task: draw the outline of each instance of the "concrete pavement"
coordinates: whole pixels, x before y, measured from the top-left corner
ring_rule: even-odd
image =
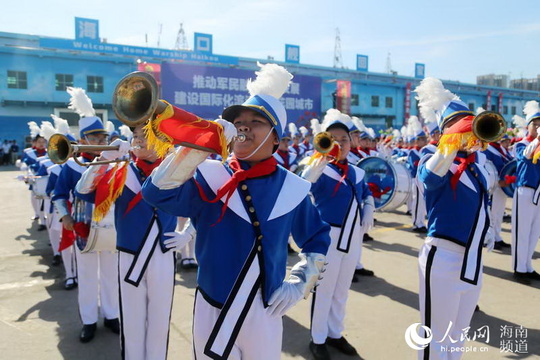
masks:
[[[77,308],[77,290],[64,291],[61,267],[51,267],[52,253],[45,231],[37,232],[37,223],[30,220],[32,213],[26,185],[14,179],[19,174],[15,168],[5,168],[0,172],[0,359],[120,359],[119,339],[99,322],[96,337],[91,343],[82,344],[77,340],[81,325]],[[401,211],[376,214],[376,228],[370,232],[375,241],[364,244],[363,261],[366,267],[375,271],[374,278],[361,277],[358,283],[352,284],[348,302],[345,335],[364,359],[416,359],[416,352],[407,345],[404,339],[405,330],[412,324],[419,322],[417,256],[423,237],[410,231],[410,219]],[[472,341],[467,343],[471,351],[463,359],[540,359],[540,282],[526,287],[513,281],[510,266],[510,250],[484,254],[484,283],[479,304],[481,310],[475,314],[471,326],[471,333],[480,328],[489,329],[489,341]],[[176,277],[175,297],[170,334],[169,359],[191,359],[191,325],[196,273],[179,271]],[[312,359],[308,349],[310,301],[303,301],[284,316],[284,334],[282,359]],[[503,240],[510,242],[510,224],[504,223]],[[331,349],[332,359],[355,359],[338,353]],[[533,260],[536,267],[540,271],[539,251]],[[289,266],[297,261],[295,256],[289,256]]]

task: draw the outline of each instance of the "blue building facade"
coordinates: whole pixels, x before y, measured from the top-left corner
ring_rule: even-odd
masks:
[[[16,140],[20,145],[28,145],[28,121],[50,121],[50,113],[66,118],[75,128],[78,116],[67,109],[69,97],[65,90],[66,86],[83,87],[91,98],[98,114],[106,121],[112,121],[117,128],[120,124],[111,108],[112,94],[117,83],[125,74],[144,68],[144,63],[166,66],[197,66],[238,72],[245,70],[253,71],[257,69],[257,61],[267,62],[268,60],[216,55],[205,52],[156,49],[102,43],[97,39],[62,39],[0,32],[0,139]],[[395,75],[333,68],[294,63],[276,62],[283,65],[306,84],[317,84],[318,89],[309,88],[309,98],[302,96],[304,90],[300,90],[290,102],[293,116],[288,119],[304,126],[313,117],[323,116],[326,110],[336,106],[336,82],[350,82],[349,114],[361,117],[366,125],[378,130],[390,127],[400,128],[408,115],[418,115],[417,104],[412,91],[422,79]],[[445,87],[458,95],[473,110],[481,106],[486,109],[499,111],[510,124],[512,116],[521,112],[526,101],[538,99],[538,92],[490,87],[443,80]],[[178,92],[173,91],[165,99],[180,106]],[[161,78],[162,85],[173,86],[168,78]],[[209,118],[215,118],[220,115],[218,110],[216,114],[204,114]],[[238,79],[241,85],[245,86],[244,79]],[[232,85],[232,75],[229,80]]]

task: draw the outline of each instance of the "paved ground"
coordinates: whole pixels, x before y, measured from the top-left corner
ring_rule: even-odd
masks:
[[[76,291],[63,291],[63,275],[60,268],[49,266],[52,255],[45,232],[36,232],[37,224],[29,220],[31,215],[29,194],[24,185],[13,178],[19,173],[12,168],[0,172],[0,359],[116,359],[120,358],[118,337],[100,325],[94,342],[82,345],[78,340],[80,324],[76,303]],[[375,271],[376,277],[363,279],[358,283],[352,284],[348,303],[345,335],[364,359],[416,359],[416,353],[404,342],[404,332],[408,326],[419,321],[418,305],[417,254],[423,238],[410,231],[409,220],[402,212],[376,214],[377,226],[371,233],[377,240],[364,245],[364,262],[366,267]],[[530,287],[512,282],[510,268],[510,251],[496,252],[485,254],[484,285],[479,303],[481,310],[475,314],[471,327],[471,331],[487,326],[490,334],[489,342],[469,342],[468,346],[477,351],[466,355],[464,359],[540,359],[540,282]],[[196,275],[192,272],[177,274],[170,338],[169,359],[190,359],[191,329],[191,317]],[[308,348],[309,334],[309,301],[303,301],[284,318],[283,359],[311,359]],[[516,336],[515,328],[521,326],[526,330],[521,341],[523,353],[501,352],[501,342],[515,344],[521,339]],[[510,242],[509,223],[505,223],[503,235],[505,241]],[[513,329],[511,336],[501,339],[501,329]],[[354,359],[332,351],[333,359]],[[540,270],[539,252],[534,259],[536,268]],[[292,255],[288,260],[291,265],[297,260]]]

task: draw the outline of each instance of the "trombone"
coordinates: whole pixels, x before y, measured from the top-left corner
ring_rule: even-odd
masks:
[[[119,150],[119,146],[105,145],[82,145],[70,142],[68,138],[61,134],[53,134],[49,140],[47,148],[48,155],[51,161],[56,164],[63,164],[71,157],[73,157],[74,161],[78,164],[85,167],[93,165],[107,164],[115,162],[121,162],[126,160],[120,160],[100,161],[85,163],[79,161],[76,155],[81,152],[92,151]]]

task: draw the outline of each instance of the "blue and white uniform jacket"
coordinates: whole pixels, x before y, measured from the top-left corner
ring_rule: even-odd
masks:
[[[421,156],[422,157],[429,154],[433,154],[435,153],[437,149],[437,145],[429,143],[430,144],[428,144],[421,148],[420,152]]]
[[[540,162],[536,164],[532,164],[532,159],[528,159],[523,155],[525,148],[531,143],[525,138],[519,142],[515,146],[515,150],[517,163],[516,176],[516,187],[527,187],[535,189],[535,195],[533,200],[536,200],[535,204],[538,204],[538,197],[540,181]]]
[[[55,185],[53,194],[52,201],[55,201],[61,199],[68,201],[71,201],[77,183],[86,169],[86,167],[77,164],[73,158],[70,158],[63,166],[61,170]],[[78,160],[82,162],[91,162],[87,159],[79,156]]]
[[[289,148],[288,155],[288,159],[287,157],[288,162],[288,166],[287,170],[294,172],[298,166],[298,161],[299,157],[295,151],[290,149]],[[284,167],[285,167],[285,161],[281,155],[276,151],[273,155],[273,157],[277,160],[278,164]]]
[[[446,175],[442,178],[426,168],[427,161],[422,164],[419,169],[419,179],[424,186],[424,194],[426,201],[426,207],[428,211],[428,236],[447,240],[464,247],[466,251],[460,280],[474,284],[478,281],[483,243],[490,224],[488,202],[489,198],[488,187],[488,174],[484,167],[485,156],[477,151],[475,163],[468,165],[458,181],[455,191],[451,188],[451,178],[457,169],[459,162],[455,159]],[[466,153],[457,153],[461,157],[466,157]]]
[[[410,173],[412,178],[416,177],[417,172],[418,168],[419,162],[422,156],[419,150],[415,148],[411,148],[407,156],[407,167]]]
[[[199,165],[193,178],[177,188],[162,191],[154,185],[150,176],[143,186],[143,197],[149,204],[176,216],[189,217],[197,232],[196,255],[199,263],[198,280],[199,289],[205,298],[216,306],[224,304],[249,255],[256,250],[259,258],[263,301],[266,307],[269,298],[274,291],[280,287],[285,277],[287,261],[287,247],[289,234],[293,235],[296,243],[303,251],[326,254],[330,242],[328,225],[323,221],[309,197],[310,183],[302,179],[280,166],[270,175],[247,180],[234,191],[221,221],[217,222],[221,214],[223,202],[209,203],[201,198],[196,182],[200,185],[208,199],[214,199],[217,191],[231,176],[233,172],[227,164],[222,164],[217,161],[207,160]],[[256,214],[259,224],[252,224],[248,211]],[[263,235],[261,240],[256,239],[255,225]],[[241,166],[245,169],[249,167],[247,163],[240,161]],[[239,196],[244,191],[249,192],[249,196]]]
[[[163,253],[170,251],[162,244],[168,237],[162,235],[166,232],[171,232],[175,230],[178,218],[163,211],[153,207],[145,201],[141,199],[127,212],[129,206],[132,201],[142,189],[144,179],[140,172],[132,161],[128,168],[126,179],[123,190],[118,198],[115,202],[114,212],[114,221],[117,235],[116,246],[117,250],[136,255],[140,253],[146,241],[153,234],[152,227],[156,221],[158,231],[154,235],[159,237],[159,245]],[[95,203],[95,191],[88,194],[81,194],[76,191],[76,196],[88,202]],[[154,236],[151,240],[155,240]]]
[[[315,204],[320,213],[323,220],[332,226],[342,228],[339,239],[337,249],[343,252],[348,252],[351,244],[354,227],[361,225],[363,215],[361,205],[366,198],[372,195],[364,179],[365,171],[355,166],[349,165],[348,175],[340,185],[336,193],[334,195],[334,189],[341,179],[342,175],[339,169],[333,164],[328,164],[319,179],[312,186],[311,191],[313,195]]]
[[[498,174],[500,174],[502,170],[502,169],[508,162],[512,160],[512,159],[509,153],[504,154],[500,152],[494,146],[490,145],[488,145],[488,147],[483,153],[487,158],[489,160],[493,163],[497,170]]]

